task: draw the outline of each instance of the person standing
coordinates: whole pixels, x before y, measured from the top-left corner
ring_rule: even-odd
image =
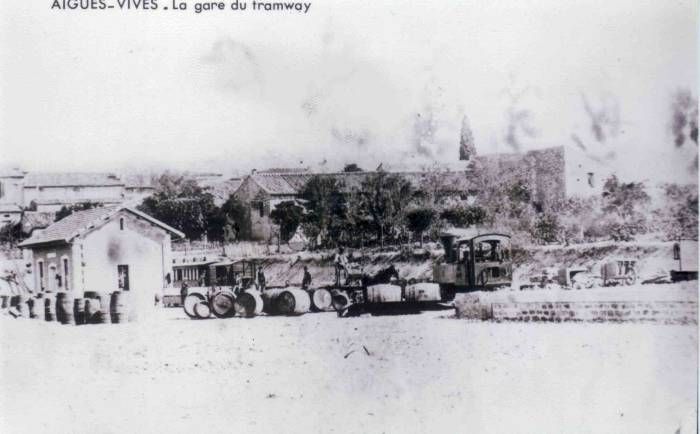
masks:
[[[187,283],[183,281],[181,288],[180,294],[181,296],[181,305],[185,306],[184,305],[185,299],[187,297],[188,293],[188,287]]]
[[[336,285],[340,285],[341,277],[341,271],[343,274],[347,280],[348,275],[348,271],[347,269],[348,265],[348,261],[347,257],[344,252],[344,248],[340,246],[337,252],[334,257],[334,263],[336,274]]]
[[[264,273],[262,267],[258,269],[257,274],[257,281],[259,290],[262,291],[265,289],[266,282],[266,278]]]
[[[308,266],[304,266],[304,272],[302,282],[302,289],[308,289],[311,284],[312,280],[312,278],[308,270]]]

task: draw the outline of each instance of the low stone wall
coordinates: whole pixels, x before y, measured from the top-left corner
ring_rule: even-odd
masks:
[[[685,301],[627,302],[569,302],[539,303],[535,302],[515,303],[492,303],[490,307],[491,319],[498,321],[553,322],[638,322],[669,324],[697,324],[698,307],[696,302]]]
[[[456,318],[479,320],[535,322],[630,322],[672,324],[698,324],[697,281],[672,285],[651,285],[644,287],[617,289],[618,288],[582,291],[522,291],[476,292],[456,295],[455,304]]]

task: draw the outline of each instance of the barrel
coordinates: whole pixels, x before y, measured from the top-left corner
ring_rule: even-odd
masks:
[[[275,309],[279,314],[286,315],[300,315],[309,311],[311,303],[309,295],[306,291],[296,288],[287,288],[278,295],[275,300]]]
[[[19,298],[17,308],[21,315],[22,316],[28,318],[30,317],[29,304],[30,297],[23,293],[18,296]]]
[[[331,292],[332,298],[332,307],[337,311],[341,311],[350,305],[351,302],[349,297],[345,291],[338,290],[334,290]]]
[[[74,298],[74,316],[76,325],[81,325],[86,323],[86,313],[85,309],[86,305],[86,300],[83,298]]]
[[[100,307],[100,312],[96,319],[96,323],[104,324],[108,324],[111,322],[110,305],[111,301],[111,297],[110,293],[106,292],[98,292],[97,295]]]
[[[85,298],[84,321],[85,324],[92,324],[99,323],[100,319],[100,303],[99,299],[95,298]]]
[[[279,295],[286,289],[283,288],[273,288],[269,289],[266,289],[260,293],[261,297],[263,301],[263,312],[273,315],[278,314],[276,304],[276,300]]]
[[[323,289],[316,289],[311,292],[312,309],[316,311],[325,311],[331,308],[332,302],[332,296],[329,290]]]
[[[387,284],[379,284],[367,287],[367,302],[372,303],[376,303],[401,302],[401,287],[397,285]]]
[[[209,318],[211,314],[211,310],[207,302],[205,301],[198,301],[194,306],[194,310],[195,316],[199,319],[204,319]]]
[[[118,324],[127,322],[129,310],[128,299],[128,295],[121,291],[116,291],[112,293],[110,303],[110,311],[111,322]]]
[[[39,316],[37,312],[39,311],[39,306],[40,300],[36,298],[32,297],[30,297],[26,302],[26,303],[28,310],[28,314],[29,318],[34,319],[38,318]]]
[[[56,320],[55,297],[51,296],[47,296],[43,298],[44,304],[44,318],[46,322],[51,322]]]
[[[222,290],[213,296],[211,302],[211,310],[214,315],[218,318],[228,318],[232,317],[235,313],[234,305],[236,300],[236,298],[233,292],[228,290]]]
[[[56,293],[56,313],[58,321],[64,324],[75,324],[74,311],[73,313],[74,303],[74,295],[70,292],[61,291]]]
[[[236,298],[234,306],[235,314],[239,316],[250,318],[260,314],[263,310],[264,302],[260,292],[255,290],[249,290],[242,293]]]
[[[207,301],[204,295],[197,293],[192,293],[187,295],[184,301],[183,305],[183,309],[189,318],[198,318],[194,310],[195,306],[200,302]]]
[[[440,290],[439,284],[431,283],[417,283],[406,286],[406,300],[410,302],[431,302],[435,301],[437,302],[441,301]]]

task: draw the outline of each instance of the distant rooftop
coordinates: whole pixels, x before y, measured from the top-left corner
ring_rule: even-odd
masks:
[[[24,187],[77,187],[100,186],[123,186],[126,184],[115,174],[110,173],[68,172],[45,173],[37,172],[31,172],[26,175],[24,182]]]

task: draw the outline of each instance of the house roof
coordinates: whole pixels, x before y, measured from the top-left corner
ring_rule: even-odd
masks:
[[[206,190],[211,193],[214,198],[214,201],[217,206],[220,206],[228,200],[231,194],[233,194],[240,186],[244,181],[240,178],[232,178],[225,181],[218,183],[210,185]]]
[[[295,195],[298,191],[286,180],[284,176],[272,174],[256,174],[250,176],[252,180],[258,184],[266,193],[273,195]]]
[[[63,242],[68,243],[77,236],[105,222],[114,215],[123,210],[133,214],[150,222],[175,235],[184,238],[183,233],[148,215],[135,209],[121,206],[113,207],[101,207],[73,213],[39,232],[35,232],[30,238],[19,244],[19,247],[26,247],[39,244],[43,244],[57,242]]]
[[[81,173],[77,172],[55,173],[37,173],[28,173],[24,182],[25,187],[75,187],[98,186],[122,186],[126,184],[118,176],[108,173]]]

